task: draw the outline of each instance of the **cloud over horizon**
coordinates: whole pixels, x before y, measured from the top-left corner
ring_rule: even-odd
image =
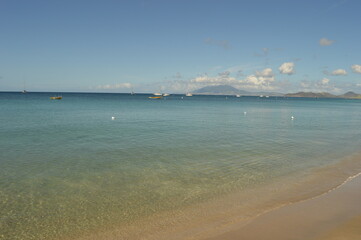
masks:
[[[302,91],[309,92],[329,92],[337,94],[341,93],[342,91],[341,89],[330,83],[330,79],[326,78],[324,78],[318,81],[301,81],[300,84]]]
[[[121,88],[126,89],[132,88],[132,84],[130,83],[119,83],[115,84],[112,84],[100,85],[95,88],[100,89],[123,89]]]
[[[252,75],[248,75],[245,79],[239,81],[239,86],[246,89],[265,90],[273,90],[277,88],[272,84],[275,82],[275,78],[273,72],[271,68],[267,68],[260,71],[256,71],[256,73]]]
[[[230,85],[245,89],[262,90],[273,90],[277,88],[274,84],[276,80],[272,68],[266,68],[257,72],[256,70],[254,74],[247,75],[243,78],[238,78],[231,76],[229,71],[222,72],[215,76],[211,77],[206,74],[194,78],[190,80],[188,88],[193,88],[193,89],[209,85]],[[237,75],[237,77],[243,77],[243,75]]]

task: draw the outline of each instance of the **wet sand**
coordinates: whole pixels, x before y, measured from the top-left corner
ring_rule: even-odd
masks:
[[[342,240],[349,239],[356,240],[361,239],[361,216],[358,216],[345,223],[338,227],[324,234],[316,239],[314,240]]]
[[[285,206],[269,212],[257,217],[246,225],[240,226],[237,230],[233,230],[211,238],[205,238],[208,240],[269,240],[273,239],[282,240],[352,240],[361,239],[361,176],[358,175],[337,188],[320,196]]]

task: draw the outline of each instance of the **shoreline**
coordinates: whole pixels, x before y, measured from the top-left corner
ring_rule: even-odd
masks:
[[[206,240],[267,239],[263,237],[255,238],[241,237],[237,236],[251,227],[257,225],[256,232],[259,232],[258,227],[267,228],[267,224],[260,224],[259,221],[268,216],[273,216],[290,208],[316,201],[321,198],[328,198],[334,194],[348,188],[349,185],[357,180],[360,194],[356,199],[361,202],[361,156],[359,152],[344,158],[339,162],[307,172],[293,176],[284,177],[275,182],[242,192],[232,194],[184,209],[180,209],[166,213],[155,214],[140,221],[135,224],[119,226],[114,226],[105,231],[98,229],[91,233],[73,238],[65,238],[73,240],[95,240],[136,239],[159,240],[163,239],[172,240]],[[280,233],[284,230],[280,215],[275,217],[281,225]],[[351,219],[347,218],[336,222],[340,224]],[[332,230],[336,225],[322,230]],[[328,212],[324,211],[321,215],[327,216]],[[270,222],[273,229],[274,218]],[[286,220],[286,225],[294,221]],[[287,233],[284,239],[290,240]],[[276,237],[271,237],[270,239],[283,239]],[[361,217],[361,204],[359,213]],[[297,230],[302,233],[302,228]],[[307,218],[304,222],[310,222]],[[347,204],[352,206],[357,204]],[[302,236],[302,240],[307,238]],[[303,212],[302,208],[299,212]]]
[[[238,227],[238,229],[229,231],[210,238],[202,238],[205,240],[234,240],[238,239],[257,240],[269,240],[273,239],[284,240],[324,240],[328,239],[333,240],[353,240],[361,237],[361,173],[354,176],[350,177],[341,185],[332,189],[325,193],[318,196],[278,208],[265,213],[255,218],[247,224]]]

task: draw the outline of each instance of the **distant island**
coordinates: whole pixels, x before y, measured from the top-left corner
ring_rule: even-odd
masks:
[[[252,92],[241,90],[229,85],[218,85],[214,86],[207,86],[199,89],[193,92],[194,94],[201,95],[231,95],[254,96],[276,96],[291,97],[314,98],[338,98],[357,99],[361,99],[361,94],[355,93],[351,91],[341,95],[335,95],[330,93],[324,92],[315,93],[313,92],[306,92],[288,93],[286,94],[274,92]]]
[[[284,96],[289,97],[296,97],[315,98],[340,98],[357,99],[361,99],[361,94],[358,94],[351,91],[341,95],[336,95],[325,92],[318,93],[308,92],[302,92],[285,94]]]

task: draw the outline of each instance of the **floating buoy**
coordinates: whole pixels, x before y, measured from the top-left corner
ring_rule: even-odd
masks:
[[[113,120],[115,120],[115,117],[113,116],[110,118]]]
[[[248,114],[246,113],[248,112],[244,112],[244,115]]]
[[[294,120],[294,116],[291,116],[291,119]]]

